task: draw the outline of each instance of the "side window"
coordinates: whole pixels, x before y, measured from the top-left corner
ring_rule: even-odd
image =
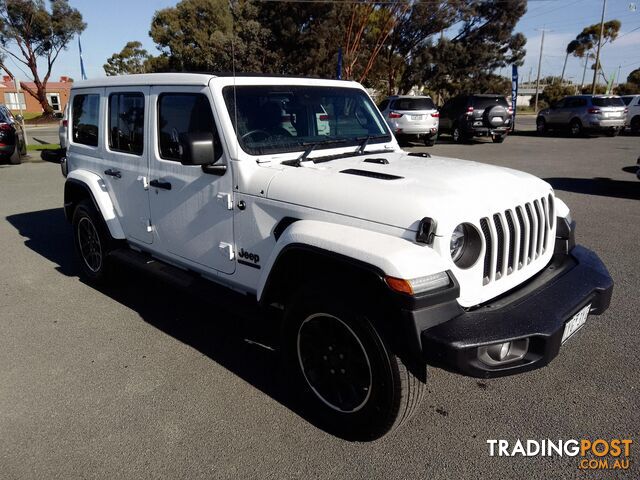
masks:
[[[99,108],[100,94],[83,94],[74,96],[72,107],[72,138],[73,142],[90,146],[98,147],[98,130]]]
[[[138,155],[142,154],[144,146],[144,106],[145,98],[143,94],[139,93],[114,93],[109,96],[109,120],[108,124],[109,140],[109,147],[113,150]]]
[[[160,157],[167,160],[177,161],[181,160],[183,148],[182,143],[185,133],[212,133],[217,157],[211,161],[218,160],[222,153],[219,137],[217,133],[209,100],[204,94],[194,93],[162,93],[158,101],[158,132]]]
[[[384,111],[387,107],[389,104],[389,100],[387,99],[383,101],[378,107],[380,111]]]

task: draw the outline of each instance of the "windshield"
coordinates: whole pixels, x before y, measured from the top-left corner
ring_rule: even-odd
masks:
[[[619,97],[593,97],[592,100],[593,105],[601,107],[613,107],[624,106],[623,100]]]
[[[422,97],[424,98],[403,98],[395,100],[393,104],[392,108],[396,110],[412,111],[421,110],[431,110],[435,109],[434,103],[431,98]]]
[[[260,85],[262,86],[238,86],[234,88],[230,86],[223,89],[223,96],[239,142],[244,151],[253,155],[298,151],[316,143],[315,150],[340,146],[358,145],[368,137],[373,137],[369,143],[379,143],[391,140],[386,124],[367,95],[359,89],[336,87],[278,86]]]

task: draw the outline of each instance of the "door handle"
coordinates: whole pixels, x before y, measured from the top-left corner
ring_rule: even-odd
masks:
[[[108,169],[104,171],[104,175],[105,173],[106,175],[118,178],[121,178],[121,172],[118,170]]]
[[[172,186],[170,182],[163,181],[156,179],[150,181],[149,185],[153,187],[167,190],[171,190]]]

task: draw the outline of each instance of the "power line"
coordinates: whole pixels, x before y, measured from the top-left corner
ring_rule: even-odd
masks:
[[[577,3],[581,2],[583,0],[577,0],[568,4],[565,4],[559,7],[549,10],[545,12],[536,12],[539,14],[527,17],[526,17],[526,13],[523,17],[523,18],[527,18],[527,20],[548,14],[561,9],[568,7]]]

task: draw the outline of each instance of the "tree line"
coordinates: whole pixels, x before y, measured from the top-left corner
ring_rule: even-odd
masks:
[[[112,55],[103,67],[107,75],[173,71],[246,72],[335,78],[340,50],[342,57],[342,78],[356,80],[367,86],[389,93],[405,93],[415,86],[424,86],[430,91],[451,95],[464,90],[509,92],[510,81],[493,73],[498,69],[524,61],[526,39],[523,34],[514,32],[515,26],[526,10],[527,0],[442,0],[379,2],[370,0],[335,2],[259,2],[247,0],[181,0],[176,6],[157,11],[153,17],[149,33],[160,53],[151,56],[138,41],[128,42],[121,51]]]

